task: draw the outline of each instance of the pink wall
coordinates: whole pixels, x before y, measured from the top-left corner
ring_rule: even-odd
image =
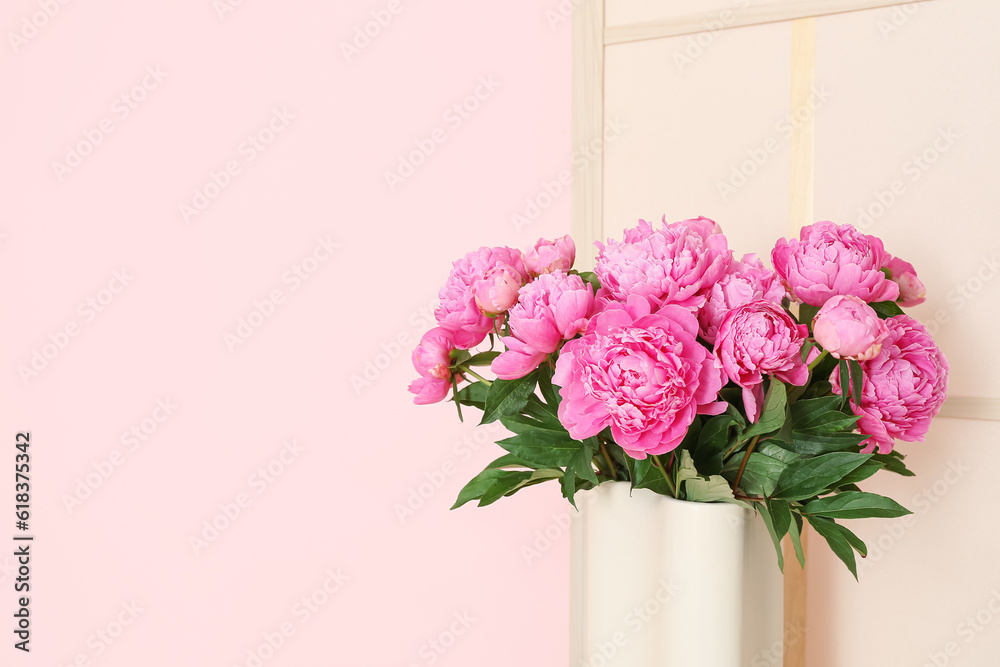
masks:
[[[557,3],[379,2],[192,0],[177,2],[14,0],[4,3],[0,52],[0,276],[4,289],[0,429],[0,508],[8,518],[0,537],[0,614],[13,614],[13,478],[15,432],[32,433],[32,655],[0,646],[0,664],[129,666],[226,665],[556,665],[565,661],[567,638],[567,508],[554,487],[535,489],[484,510],[447,510],[463,483],[494,457],[496,431],[457,424],[451,405],[416,408],[404,388],[410,379],[409,346],[429,326],[428,308],[453,259],[481,244],[523,245],[569,231],[569,192],[564,192],[520,230],[511,219],[570,163],[570,24],[555,23]],[[383,174],[430,137],[441,141],[414,172],[391,190]],[[373,12],[387,24],[349,59],[341,48],[373,21]],[[397,511],[417,489],[430,496],[409,515]],[[252,659],[268,635],[279,648]],[[463,117],[450,109],[463,102],[474,108]],[[529,562],[522,547],[542,548]],[[540,530],[556,539],[535,545]],[[206,520],[225,529],[204,534]]]

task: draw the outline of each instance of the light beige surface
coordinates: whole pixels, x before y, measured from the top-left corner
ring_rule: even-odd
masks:
[[[911,313],[929,326],[952,364],[949,390],[952,395],[1000,398],[996,334],[1000,296],[1000,82],[1000,3],[989,0],[941,0],[919,5],[895,31],[891,9],[820,18],[817,22],[817,76],[831,91],[830,102],[817,118],[816,217],[850,222],[884,239],[890,251],[912,261],[929,289],[928,302]]]
[[[817,76],[831,89],[831,101],[816,120],[816,217],[853,223],[885,239],[890,250],[914,263],[930,290],[927,303],[910,312],[928,324],[939,314],[942,324],[930,324],[951,365],[950,395],[980,398],[955,402],[955,414],[996,414],[982,399],[1000,397],[996,341],[1000,280],[985,279],[1000,250],[1000,139],[999,4],[988,0],[938,0],[901,10],[874,10],[817,19]],[[1000,592],[1000,517],[995,492],[1000,460],[1000,423],[938,418],[925,443],[900,443],[917,478],[878,475],[863,488],[891,496],[916,513],[909,520],[859,521],[850,526],[869,544],[870,556],[861,566],[860,586],[815,538],[810,553],[808,666],[815,667],[902,665],[991,666],[1000,654]],[[916,162],[926,150],[926,169]]]
[[[703,215],[720,222],[738,256],[745,252],[769,253],[775,239],[787,233],[789,190],[790,23],[765,25],[726,31],[691,64],[678,68],[674,55],[684,54],[686,39],[675,37],[606,47],[605,63],[605,119],[616,119],[626,127],[619,138],[607,145],[604,166],[604,235],[615,237],[642,218],[658,223],[665,213],[668,222]]]
[[[624,24],[675,17],[679,24],[716,5],[608,0],[602,108],[605,121],[614,119],[627,129],[605,147],[602,176],[603,236],[618,236],[640,218],[675,220],[704,214],[721,222],[737,254],[753,250],[767,257],[775,239],[788,234],[792,123],[815,121],[814,219],[852,223],[883,238],[890,251],[914,263],[930,290],[928,303],[910,312],[931,327],[952,365],[950,416],[996,420],[1000,386],[997,345],[1000,243],[1000,72],[1000,4],[987,0],[940,0],[817,17],[815,95],[807,107],[789,100],[792,34],[790,21],[711,31],[700,37],[689,34],[625,43],[607,37]],[[993,421],[938,418],[925,443],[901,443],[918,478],[881,475],[864,487],[897,498],[916,513],[911,519],[857,522],[855,528],[872,552],[861,565],[861,584],[856,583],[814,534],[810,551],[807,662],[810,667],[909,665],[995,665],[1000,649],[1000,515],[993,494],[1000,464],[1000,425]],[[755,169],[744,162],[772,139],[779,145]]]

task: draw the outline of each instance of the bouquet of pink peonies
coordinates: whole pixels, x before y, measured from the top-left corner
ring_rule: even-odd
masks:
[[[881,241],[850,226],[821,222],[801,229],[800,239],[780,239],[771,253],[773,271],[752,253],[736,260],[718,224],[699,218],[655,227],[643,220],[621,240],[598,245],[595,272],[574,271],[575,245],[568,236],[552,241],[541,240],[526,254],[512,248],[480,248],[457,261],[440,295],[439,326],[425,335],[411,357],[420,377],[409,386],[419,404],[450,400],[483,411],[482,423],[499,421],[514,435],[497,443],[507,452],[461,489],[455,508],[475,499],[480,506],[544,481],[557,480],[571,504],[576,491],[614,480],[687,501],[737,503],[761,512],[783,565],[780,540],[788,533],[802,562],[799,534],[806,520],[856,576],[855,551],[865,556],[865,544],[835,519],[900,516],[910,512],[889,498],[859,489],[858,484],[882,469],[911,476],[893,441],[921,441],[945,399],[949,365],[925,328],[901,310],[924,301],[924,288],[911,264],[887,254]],[[489,367],[496,379],[487,379],[474,369]],[[474,351],[489,338],[488,351]]]

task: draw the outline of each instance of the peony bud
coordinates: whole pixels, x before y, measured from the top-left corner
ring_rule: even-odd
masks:
[[[494,316],[505,312],[517,302],[518,293],[522,283],[522,274],[514,268],[507,264],[501,263],[487,271],[484,277],[476,282],[473,287],[476,303],[482,313],[488,316]]]
[[[925,287],[919,279],[913,266],[897,257],[893,257],[882,267],[889,271],[891,280],[899,286],[899,293],[898,303],[904,307],[910,307],[918,305],[925,301],[926,291]]]
[[[858,297],[838,295],[829,299],[817,313],[813,321],[814,340],[834,357],[861,361],[865,361],[874,357],[880,352],[882,343],[888,335],[887,327],[874,310]]]

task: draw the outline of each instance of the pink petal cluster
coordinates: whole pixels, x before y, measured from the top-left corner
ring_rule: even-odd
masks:
[[[861,363],[864,375],[860,407],[851,402],[853,411],[859,415],[858,427],[860,432],[870,437],[862,444],[865,452],[877,450],[883,454],[892,451],[895,439],[907,441],[923,441],[933,418],[939,411],[946,398],[949,367],[947,361],[923,325],[905,314],[886,320],[889,333],[879,353],[873,358]],[[830,379],[835,394],[841,393],[835,370]]]
[[[440,326],[453,332],[456,346],[461,349],[468,349],[483,341],[499,322],[485,314],[476,299],[479,294],[493,309],[511,300],[512,287],[509,281],[517,275],[518,287],[528,279],[521,251],[506,247],[482,247],[454,262],[452,271],[439,293],[440,305],[434,314]]]
[[[802,358],[801,349],[808,335],[808,327],[797,323],[781,306],[761,299],[732,309],[720,326],[714,349],[717,366],[723,369],[728,378],[743,388],[744,408],[751,421],[758,421],[761,406],[763,375],[769,374],[787,383],[802,386],[808,381],[809,370]]]
[[[897,257],[891,257],[883,267],[890,272],[890,279],[899,286],[899,304],[904,307],[911,307],[923,303],[926,299],[926,289],[924,285],[918,278],[913,265]]]
[[[828,300],[813,319],[813,334],[816,342],[836,358],[864,361],[872,358],[880,352],[882,344],[888,335],[887,325],[870,306],[857,297],[837,295]]]
[[[507,380],[523,377],[539,366],[548,354],[555,352],[563,341],[574,338],[586,328],[594,306],[594,290],[577,275],[570,275],[559,270],[543,274],[522,288],[518,302],[509,312],[511,336],[501,338],[507,350],[494,359],[491,368],[498,378]]]
[[[697,320],[688,309],[668,304],[653,315],[648,300],[633,294],[623,303],[609,303],[606,309],[593,317],[585,335],[563,345],[552,381],[560,387],[561,402],[558,413],[561,422],[573,438],[581,440],[594,436],[609,426],[614,439],[631,457],[639,459],[673,450],[679,445],[697,414],[720,414],[727,405],[717,399],[724,380],[712,354],[696,340],[698,329]]]
[[[476,281],[473,286],[476,304],[482,313],[488,316],[495,316],[505,312],[517,302],[518,294],[525,279],[523,271],[513,267],[509,264],[501,262],[486,271],[482,279]]]
[[[412,364],[421,376],[409,384],[408,390],[416,395],[414,404],[427,404],[441,401],[446,397],[452,386],[451,359],[450,355],[455,348],[453,333],[438,326],[425,333],[412,355]]]
[[[765,300],[779,305],[786,295],[786,291],[777,274],[764,266],[760,259],[754,254],[747,254],[739,261],[734,261],[725,275],[708,290],[706,301],[698,313],[701,337],[710,344],[714,344],[721,324],[726,315],[735,307],[757,300]]]
[[[531,275],[536,276],[559,270],[568,272],[572,268],[575,261],[576,250],[575,243],[569,235],[565,235],[551,242],[541,238],[530,251],[525,253],[524,264]]]
[[[877,237],[863,234],[851,225],[837,225],[831,222],[821,222],[802,228],[799,239],[779,239],[772,253],[773,266],[789,290],[798,300],[814,306],[821,306],[831,297],[837,295],[854,295],[867,303],[896,300],[899,295],[899,286],[887,278],[881,270],[890,257]]]
[[[717,224],[705,217],[667,224],[664,217],[662,229],[654,230],[650,223],[641,219],[637,227],[626,230],[622,243],[609,239],[607,245],[596,243],[599,249],[595,271],[602,285],[601,296],[607,299],[624,301],[634,294],[646,298],[655,309],[666,304],[676,304],[694,312],[704,304],[707,291],[725,275],[732,262],[732,252],[728,247],[726,238]]]

